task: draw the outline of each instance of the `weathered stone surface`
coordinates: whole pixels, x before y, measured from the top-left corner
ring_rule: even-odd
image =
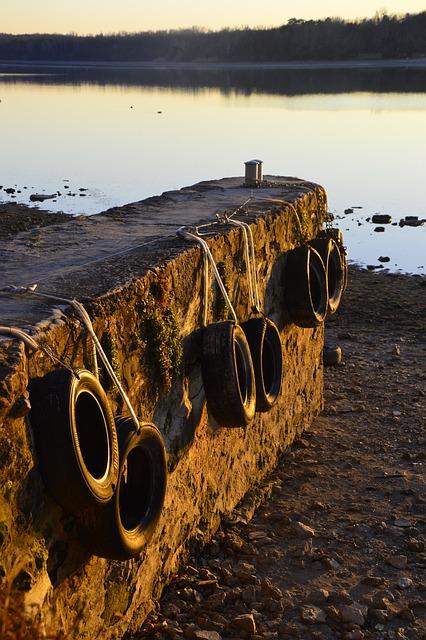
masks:
[[[31,426],[18,399],[26,397],[28,380],[46,375],[54,367],[45,352],[26,353],[21,344],[0,338],[0,487],[0,520],[4,531],[0,561],[8,578],[18,567],[32,577],[25,595],[25,605],[39,604],[48,634],[64,629],[69,638],[110,640],[138,628],[187,553],[188,545],[206,542],[217,528],[222,515],[230,512],[252,486],[273,468],[280,453],[309,425],[322,406],[322,353],[323,329],[300,329],[290,323],[284,303],[282,277],[286,251],[303,241],[287,201],[294,202],[309,237],[315,236],[323,191],[305,183],[276,178],[276,187],[257,191],[242,217],[250,224],[254,235],[261,300],[281,332],[285,370],[285,393],[269,414],[258,414],[246,431],[220,429],[206,411],[199,361],[198,331],[202,320],[202,260],[199,249],[170,235],[180,224],[213,217],[216,210],[232,210],[248,197],[237,178],[199,185],[87,219],[76,219],[58,228],[37,229],[38,241],[30,256],[26,255],[32,231],[20,234],[5,246],[0,285],[43,280],[43,288],[62,296],[90,297],[87,307],[99,338],[109,337],[117,371],[138,415],[157,424],[165,439],[170,472],[164,508],[154,536],[141,556],[130,562],[108,561],[91,556],[82,544],[72,518],[66,517],[45,491],[39,472]],[[2,298],[2,322],[33,328],[34,335],[72,367],[91,366],[90,345],[76,318],[66,309],[51,311],[55,303],[27,296]],[[141,301],[154,306],[160,320],[172,311],[183,346],[185,369],[174,377],[173,361],[164,382],[153,372],[141,334]],[[208,239],[215,261],[221,265],[239,318],[246,319],[250,312],[240,230],[235,228]],[[213,286],[208,309],[209,323],[225,317],[220,297]],[[252,543],[235,535],[226,541],[235,554],[257,552]],[[107,393],[116,415],[122,413],[122,404],[113,387]],[[109,253],[134,248],[124,254],[108,258]]]
[[[242,614],[233,618],[231,627],[238,629],[252,635],[256,633],[256,625],[255,620],[253,614]]]
[[[342,621],[344,622],[351,623],[361,626],[365,623],[365,610],[363,607],[355,605],[344,605],[340,605],[339,609]]]

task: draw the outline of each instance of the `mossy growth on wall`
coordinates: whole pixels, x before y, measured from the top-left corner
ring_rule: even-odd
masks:
[[[116,341],[113,335],[109,331],[105,331],[102,336],[100,341],[103,349],[118,379],[120,380],[120,370],[118,354],[118,349]],[[106,391],[109,391],[113,384],[110,376],[102,362],[99,363],[100,369],[100,379],[102,384]]]
[[[295,234],[299,245],[306,243],[309,237],[309,221],[308,212],[306,208],[302,207],[297,207],[299,208],[295,208],[296,213],[294,215],[297,213],[297,218],[294,225],[295,229]]]
[[[151,287],[150,292],[145,300],[141,301],[138,308],[138,312],[140,320],[140,337],[143,347],[143,355],[146,364],[150,369],[153,376],[153,381],[160,391],[169,391],[174,380],[181,371],[183,362],[183,350],[174,302],[170,295],[165,295],[157,284],[158,289]]]
[[[302,204],[299,207],[295,202],[293,213],[296,219],[295,222],[295,234],[299,244],[303,244],[307,242],[311,236],[310,224],[312,211],[311,206],[307,207]],[[327,212],[327,200],[325,194],[320,190],[316,190],[312,196],[311,202],[313,199],[318,230],[322,227],[323,222],[332,220],[333,219],[332,215]]]

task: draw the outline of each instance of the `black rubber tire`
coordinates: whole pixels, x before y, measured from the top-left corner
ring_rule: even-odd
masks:
[[[119,461],[117,435],[113,415],[106,395],[97,378],[87,370],[76,370],[76,377],[70,370],[62,369],[51,372],[43,378],[32,381],[29,388],[31,405],[30,420],[33,429],[40,470],[48,492],[65,511],[75,515],[82,510],[106,503],[111,499],[117,482]]]
[[[344,293],[347,287],[348,281],[348,267],[346,251],[343,245],[338,245],[338,246],[340,253],[342,263],[343,275],[343,293]]]
[[[282,342],[277,327],[268,317],[254,317],[241,324],[249,345],[254,368],[256,388],[256,412],[267,412],[272,408],[279,398],[282,382]]]
[[[254,419],[256,404],[256,393],[254,369],[249,346],[243,330],[240,326],[231,321],[227,321],[209,325],[203,329],[201,365],[203,382],[208,409],[220,426],[234,428],[247,426]]]
[[[305,244],[288,252],[284,273],[284,296],[288,312],[293,323],[300,327],[307,328],[316,327],[324,321],[327,311],[328,304],[327,285],[327,278],[323,261],[317,251],[309,245]]]
[[[336,227],[331,227],[333,228],[327,228],[322,230],[318,233],[318,237],[321,238],[330,238],[334,240],[339,246],[343,246],[343,235],[342,230]]]
[[[325,229],[319,232],[318,237],[325,238],[330,238],[334,240],[337,244],[340,255],[343,273],[343,293],[346,289],[348,280],[348,268],[346,252],[344,245],[343,233],[339,228],[333,227],[334,228]]]
[[[331,315],[335,313],[339,307],[344,287],[344,274],[342,262],[341,253],[337,244],[331,237],[326,238],[317,238],[309,241],[309,245],[313,247],[320,255],[324,265],[327,276],[328,314]]]
[[[95,555],[109,559],[126,560],[139,555],[153,535],[162,511],[167,485],[167,466],[164,442],[160,431],[151,423],[141,423],[139,430],[135,430],[135,424],[131,418],[121,418],[116,421],[119,443],[120,463],[117,487],[113,497],[108,504],[97,511],[82,515],[82,519],[77,519],[83,541],[89,550]]]

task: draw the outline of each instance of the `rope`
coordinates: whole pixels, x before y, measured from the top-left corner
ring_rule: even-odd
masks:
[[[96,344],[93,339],[93,327],[89,316],[83,306],[75,300],[73,300],[55,295],[47,294],[35,291],[36,284],[35,286],[29,288],[28,292],[38,297],[60,301],[72,305],[79,315],[81,320],[86,327],[92,340],[92,347],[94,374],[99,380],[99,370],[96,351]],[[89,325],[92,329],[90,333]]]
[[[245,258],[246,263],[247,267],[248,285],[249,289],[249,295],[251,308],[255,308],[256,304],[255,296],[254,291],[254,286],[252,274],[252,269],[249,246],[247,231],[243,223],[228,218],[228,224],[241,228],[243,239]]]
[[[20,329],[14,327],[0,326],[0,334],[16,337],[20,339],[30,348],[36,351],[39,350],[39,346],[35,340],[31,336]]]
[[[287,205],[294,212],[299,228],[300,234],[303,240],[304,233],[300,218],[296,208],[293,203],[292,203],[288,201],[283,201],[283,204]]]
[[[75,265],[66,269],[62,268],[55,271],[49,271],[49,274],[43,278],[39,278],[37,282],[43,282],[52,278],[65,272],[88,267],[99,262],[105,261],[111,258],[123,255],[130,252],[155,243],[160,239],[158,237],[154,239],[129,248],[118,251],[105,255],[82,264]],[[27,290],[32,287],[26,283],[17,287],[12,285],[6,286],[0,289],[0,293],[4,292],[15,291],[18,289],[23,289]],[[50,264],[46,262],[43,264],[47,265]]]
[[[27,346],[35,351],[41,350],[56,364],[58,364],[65,368],[69,370],[76,376],[76,374],[73,369],[72,369],[61,360],[45,345],[36,342],[29,334],[18,328],[14,327],[0,326],[0,334],[18,338],[22,340]]]
[[[229,224],[240,227],[243,233],[244,245],[247,266],[249,289],[249,293],[251,302],[251,306],[254,311],[260,313],[261,311],[261,306],[258,285],[256,261],[253,236],[252,231],[249,225],[242,221],[235,220],[230,217],[228,217]]]
[[[198,243],[201,247],[212,268],[216,280],[235,323],[238,324],[238,320],[237,316],[222,280],[218,271],[213,257],[205,240],[198,235],[189,231],[184,227],[180,227],[176,233],[179,237]]]
[[[27,289],[23,287],[19,287],[19,292],[32,294],[39,297],[61,301],[72,306],[77,312],[82,322],[86,328],[105,367],[117,388],[122,398],[128,409],[137,429],[140,429],[139,421],[131,403],[128,397],[116,375],[95,333],[90,317],[83,305],[74,299],[68,299],[55,295],[38,292],[35,291],[35,285]],[[96,371],[98,372],[97,358],[96,360]]]
[[[208,307],[209,285],[209,262],[206,253],[203,248],[203,281],[204,285],[203,298],[203,305],[204,303],[203,312],[203,327],[206,327],[208,322]]]

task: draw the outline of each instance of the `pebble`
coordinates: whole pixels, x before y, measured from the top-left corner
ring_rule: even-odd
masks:
[[[314,510],[323,511],[327,510],[328,507],[322,502],[317,500],[312,503],[312,507]]]
[[[263,540],[268,537],[268,534],[264,531],[252,531],[248,533],[248,537],[250,541],[254,541]]]
[[[329,597],[330,602],[334,603],[351,604],[353,603],[353,600],[350,595],[347,591],[342,589],[331,593]]]
[[[362,626],[365,622],[365,618],[362,609],[356,606],[343,604],[339,606],[338,610],[339,610],[342,622],[352,623],[358,625]]]
[[[394,526],[403,528],[410,527],[412,526],[412,522],[410,520],[404,519],[396,519],[393,524],[394,524]],[[392,413],[395,415],[395,412]]]
[[[417,552],[423,552],[425,549],[425,544],[423,541],[413,538],[409,538],[406,543],[407,547],[410,551]]]
[[[253,565],[246,563],[240,563],[233,573],[238,578],[244,583],[255,584],[257,580],[255,573],[254,574],[255,569]]]
[[[237,616],[233,618],[231,623],[232,627],[239,629],[248,633],[252,635],[256,633],[256,625],[255,620],[253,614],[245,614]]]
[[[308,594],[307,599],[315,605],[324,605],[327,601],[330,595],[328,591],[324,589],[319,588],[312,591]]]
[[[217,609],[223,607],[224,604],[226,600],[226,594],[222,591],[218,591],[220,592],[215,593],[208,598],[205,602],[205,605],[207,609]]]
[[[340,346],[331,347],[329,346],[324,346],[323,351],[323,362],[324,366],[334,366],[340,364],[342,361],[342,350]]]
[[[233,551],[240,551],[242,548],[244,544],[244,540],[241,539],[238,535],[231,532],[227,534],[227,537],[225,543],[225,548],[230,550]]]
[[[301,620],[309,624],[313,624],[322,623],[326,622],[326,613],[319,607],[312,605],[302,607],[300,614]]]
[[[294,521],[291,527],[293,534],[303,538],[310,538],[315,536],[316,534],[315,530],[312,528],[299,521]]]
[[[404,590],[409,588],[412,586],[413,582],[409,577],[403,576],[398,579],[398,580],[396,584],[401,590]]]
[[[407,556],[403,555],[394,555],[396,556],[391,556],[386,559],[387,564],[397,569],[404,569],[407,565]]]
[[[321,563],[326,567],[329,569],[333,569],[335,570],[341,567],[338,561],[332,558],[326,557],[323,558],[321,558]]]
[[[388,614],[386,610],[378,609],[370,609],[369,612],[369,616],[372,621],[383,624],[387,622],[388,618]]]
[[[365,576],[362,580],[363,583],[372,586],[376,587],[382,585],[385,581],[384,577],[379,576],[375,576],[369,575],[370,576]]]
[[[355,629],[355,630],[350,631],[344,635],[344,640],[361,640],[365,637],[363,632],[359,629]]]
[[[189,636],[191,639],[196,640],[222,640],[222,637],[215,631],[203,630],[199,630],[201,631],[194,631],[191,636]]]
[[[283,596],[281,589],[275,585],[266,577],[261,583],[261,591],[266,595],[276,600],[280,600]]]

